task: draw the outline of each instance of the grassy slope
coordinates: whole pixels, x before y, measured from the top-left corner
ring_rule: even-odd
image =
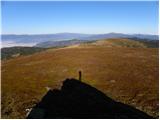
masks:
[[[46,89],[47,86],[54,88],[60,88],[62,81],[69,77],[78,78],[78,70],[82,70],[82,76],[83,81],[97,88],[102,91],[107,95],[115,99],[124,103],[129,104],[138,108],[144,111],[153,116],[158,116],[158,52],[158,48],[147,48],[143,47],[139,48],[115,47],[110,47],[103,44],[99,45],[95,45],[81,46],[68,48],[52,49],[39,53],[32,55],[22,56],[12,59],[6,61],[2,61],[2,118],[24,118],[26,113],[25,109],[33,106],[36,102],[40,100],[43,95],[47,92]]]
[[[147,48],[146,44],[139,42],[141,41],[136,41],[128,39],[117,39],[111,38],[113,39],[106,39],[102,40],[104,39],[100,40],[96,41],[97,42],[92,42],[87,44],[87,43],[81,44],[79,45],[84,47],[85,45],[86,47],[91,46],[95,46],[99,47],[97,46],[104,47],[125,47],[129,48],[127,47],[132,48]]]

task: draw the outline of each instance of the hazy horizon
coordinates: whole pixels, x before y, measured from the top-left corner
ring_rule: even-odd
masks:
[[[123,33],[113,32],[99,33],[82,33],[74,32],[76,33],[72,32],[60,32],[56,33],[34,33],[36,34],[32,33],[34,34],[28,33],[17,34],[11,33],[8,34],[6,33],[0,35],[45,35],[58,34],[82,34],[93,35],[106,34],[123,34],[132,35],[136,34],[149,35],[159,35],[159,33],[157,34],[141,33]]]

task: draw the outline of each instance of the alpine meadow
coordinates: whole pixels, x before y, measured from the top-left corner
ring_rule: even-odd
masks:
[[[159,46],[158,23],[158,1],[97,1],[20,1],[2,1],[2,31],[1,38],[2,42],[1,49],[1,117],[4,119],[14,119],[25,118],[38,119],[48,119],[52,118],[61,119],[96,119],[138,119],[159,118]]]

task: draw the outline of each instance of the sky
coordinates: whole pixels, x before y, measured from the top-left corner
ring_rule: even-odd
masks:
[[[117,1],[102,1],[100,2],[96,1],[92,2],[82,1],[72,1],[68,2],[62,1],[59,2],[53,1],[3,1],[1,5],[2,11],[1,15],[2,19],[2,34],[47,34],[68,32],[71,33],[81,33],[96,34],[114,32],[119,33],[136,34],[134,33],[143,34],[158,34],[158,2],[154,1],[127,1],[123,2]]]

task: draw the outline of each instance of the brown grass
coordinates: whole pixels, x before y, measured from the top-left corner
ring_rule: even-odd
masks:
[[[125,47],[129,48],[127,47],[132,48],[146,48],[148,47],[144,44],[138,41],[136,41],[124,38],[123,39],[121,38],[122,39],[117,38],[114,38],[110,39],[105,39],[99,40],[95,42],[89,43],[80,44],[79,47],[85,47],[94,46],[99,47],[97,46],[102,47],[102,46],[105,47]],[[77,45],[72,45],[75,46]]]
[[[158,49],[144,48],[136,48],[114,47],[99,47],[94,46],[90,47],[84,47],[66,48],[50,50],[39,53],[32,55],[20,57],[6,61],[2,61],[2,118],[25,118],[26,113],[25,109],[32,107],[35,103],[39,101],[46,92],[46,87],[59,88],[64,80],[69,77],[78,78],[78,71],[82,69],[82,81],[83,81],[95,87],[114,99],[133,106],[155,117],[159,116],[158,115],[158,86],[158,67]]]

